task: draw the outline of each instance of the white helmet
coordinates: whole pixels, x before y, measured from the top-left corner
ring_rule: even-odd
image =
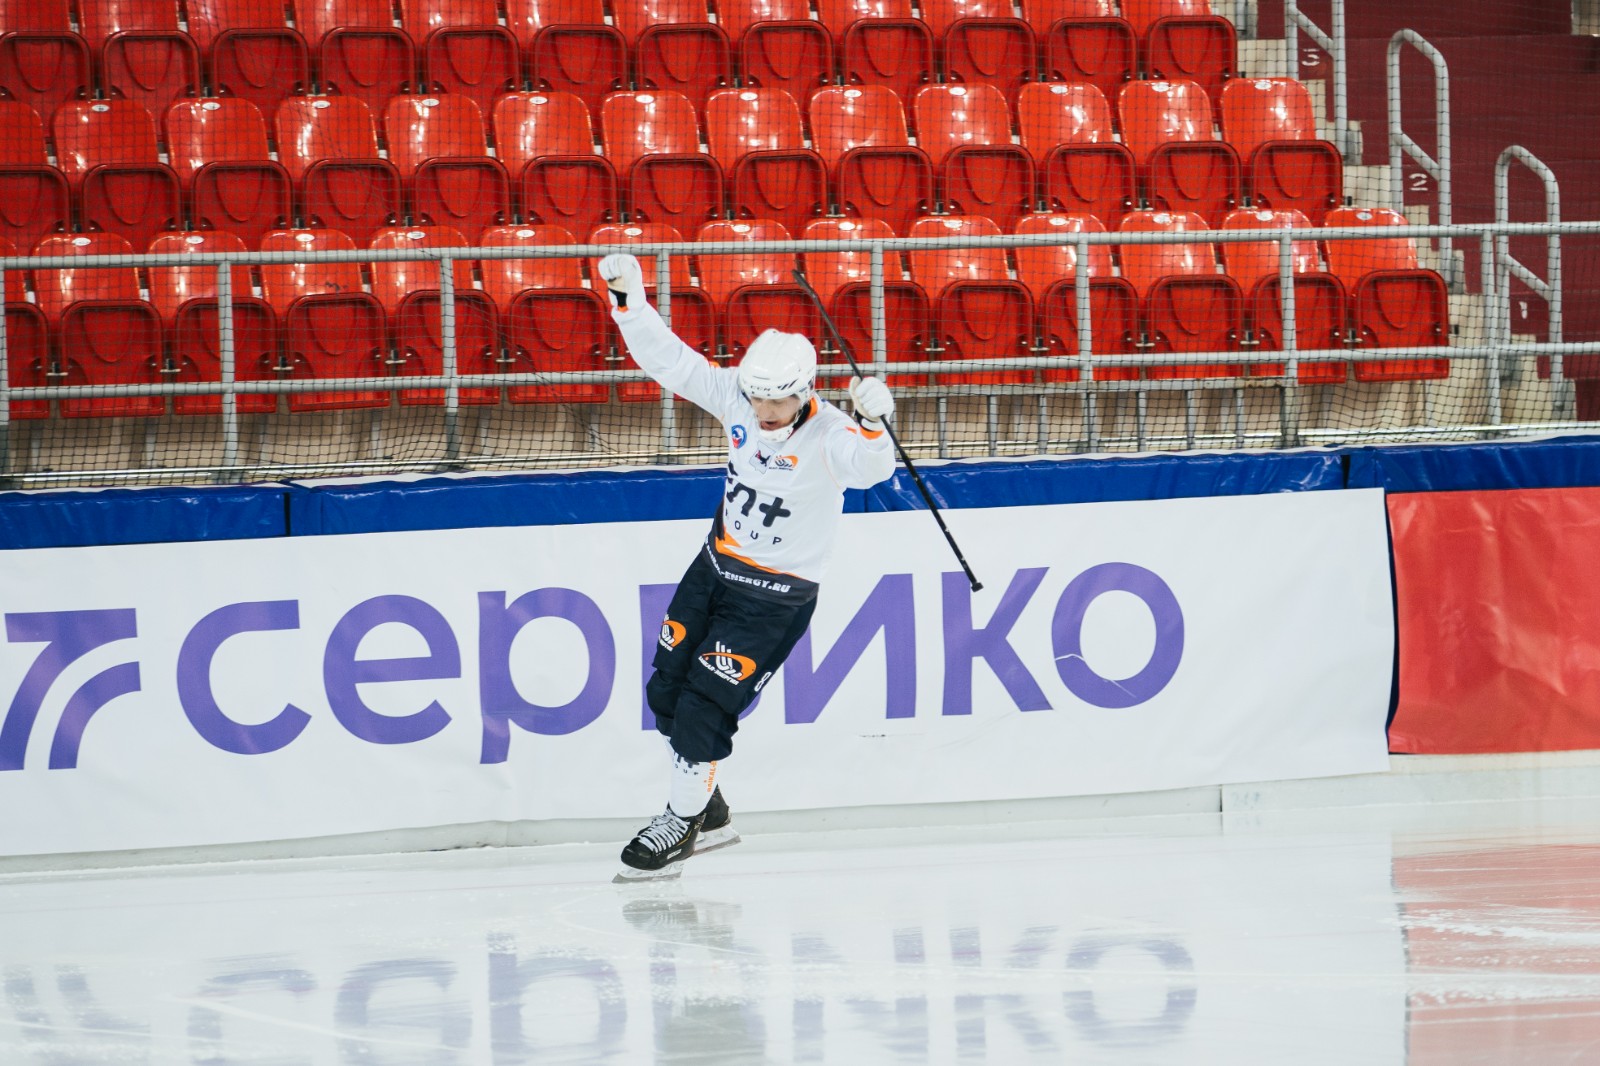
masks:
[[[751,342],[738,368],[740,389],[750,398],[778,399],[798,395],[803,401],[810,396],[816,372],[817,359],[815,349],[804,335],[767,329]]]
[[[805,401],[811,396],[816,370],[816,352],[810,341],[802,335],[767,329],[751,342],[738,368],[740,387],[747,397],[754,399],[781,399],[795,395],[802,402],[794,421],[776,430],[757,429],[761,438],[771,444],[782,444],[798,427]]]

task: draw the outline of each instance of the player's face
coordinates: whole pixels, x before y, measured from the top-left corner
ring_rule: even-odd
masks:
[[[797,416],[801,405],[801,399],[797,395],[778,399],[751,398],[751,401],[763,430],[777,430],[791,425]]]

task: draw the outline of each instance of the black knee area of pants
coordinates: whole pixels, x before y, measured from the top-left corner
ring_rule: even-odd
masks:
[[[727,710],[690,685],[685,686],[679,697],[669,736],[673,750],[689,762],[709,762],[728,758],[732,751],[732,737],[738,726],[738,712]]]
[[[663,673],[658,669],[646,683],[646,700],[655,717],[657,731],[671,738],[674,719],[683,684],[682,677],[672,677]]]

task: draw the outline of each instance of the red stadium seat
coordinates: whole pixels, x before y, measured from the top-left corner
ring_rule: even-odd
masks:
[[[484,115],[489,115],[499,95],[522,87],[522,66],[519,44],[509,29],[499,25],[495,0],[401,0],[402,23],[417,45],[422,92],[463,95],[472,98]]]
[[[64,101],[90,96],[92,67],[88,43],[72,30],[67,0],[0,0],[0,85],[12,99],[27,104],[47,120]]]
[[[316,59],[316,78],[321,92],[358,97],[376,114],[382,113],[388,99],[396,93],[411,91],[416,82],[414,45],[410,35],[394,26],[388,0],[296,0],[297,23]]]
[[[1283,351],[1282,291],[1279,270],[1279,245],[1269,242],[1238,242],[1220,244],[1224,265],[1246,296],[1247,337],[1258,351]],[[1321,269],[1314,239],[1293,242],[1291,254],[1294,278],[1296,347],[1300,349],[1326,349],[1343,347],[1346,312],[1345,288],[1337,278]],[[1311,222],[1299,211],[1238,209],[1225,218],[1223,229],[1311,229]],[[1328,384],[1345,382],[1347,374],[1345,363],[1305,362],[1298,364],[1298,379],[1301,384]],[[1251,376],[1282,376],[1283,364],[1252,365]]]
[[[1192,81],[1135,81],[1123,86],[1119,99],[1123,139],[1139,163],[1145,201],[1154,209],[1179,213],[1192,212],[1200,215],[1209,226],[1218,226],[1229,211],[1237,207],[1242,197],[1240,160],[1232,145],[1214,139],[1212,106],[1203,89]]]
[[[385,310],[376,298],[362,289],[360,269],[355,262],[265,264],[261,268],[263,294],[279,317],[287,377],[295,379],[387,377]],[[354,243],[342,231],[327,229],[274,230],[264,236],[261,251],[355,251]],[[288,394],[290,412],[359,408],[382,408],[390,406],[389,392],[296,392]]]
[[[1123,275],[1141,296],[1143,311],[1141,348],[1158,353],[1237,351],[1243,335],[1243,298],[1238,284],[1230,277],[1218,274],[1214,248],[1209,242],[1178,244],[1123,244],[1121,250]],[[1121,233],[1210,231],[1204,219],[1193,213],[1173,213],[1144,210],[1127,214],[1118,227]],[[1239,365],[1210,364],[1198,366],[1150,366],[1145,376],[1156,379],[1238,376],[1243,372]]]
[[[296,185],[299,215],[304,226],[335,228],[355,240],[369,241],[378,229],[401,221],[405,209],[400,175],[390,160],[380,158],[373,118],[366,104],[356,97],[290,97],[281,104],[275,120],[280,159]]]
[[[1153,80],[1189,80],[1201,85],[1220,117],[1221,93],[1227,81],[1237,74],[1237,46],[1235,29],[1228,20],[1212,14],[1207,0],[1123,0],[1123,10],[1140,42],[1144,77]]]
[[[179,382],[218,382],[222,380],[217,267],[206,265],[152,268],[148,270],[150,296],[168,333],[170,355],[163,369],[164,380]],[[253,296],[249,266],[232,267],[232,292],[235,381],[275,380],[280,366],[276,317],[269,305]],[[245,243],[232,233],[216,231],[163,234],[154,240],[148,250],[151,254],[186,255],[246,252]],[[224,408],[221,395],[177,395],[172,400],[175,414],[220,414]],[[236,400],[239,413],[269,413],[277,410],[276,394],[240,393]]]
[[[13,247],[30,249],[47,234],[68,229],[71,224],[70,191],[66,177],[56,168],[49,165],[40,116],[27,104],[14,100],[0,100],[0,238]]]
[[[613,342],[608,300],[600,293],[583,287],[581,265],[577,258],[531,258],[527,259],[484,259],[481,264],[485,291],[499,308],[507,354],[503,366],[508,373],[529,373],[619,369],[628,366]],[[605,403],[610,389],[605,383],[517,386],[508,390],[513,403]],[[483,247],[541,247],[576,244],[572,234],[557,226],[503,226],[485,231],[481,243]],[[659,399],[660,388],[649,382],[632,384],[633,389],[650,390],[647,399]]]
[[[1143,39],[1156,22],[1163,18],[1176,17],[1202,17],[1212,15],[1208,0],[1118,0],[1123,14],[1128,20],[1139,37]]]
[[[8,377],[11,388],[45,387],[55,384],[50,353],[49,328],[45,318],[36,305],[19,300],[7,300],[4,310],[7,333]],[[48,400],[13,400],[10,404],[10,417],[13,421],[48,418],[49,414]]]
[[[160,116],[177,98],[198,95],[202,85],[199,51],[193,39],[179,28],[177,3],[172,0],[80,0],[78,6],[82,33],[98,60],[100,89],[107,97],[128,99],[142,104],[152,117]],[[136,240],[135,247],[146,246]]]
[[[831,318],[857,360],[864,365],[872,359],[871,253],[843,251],[835,253],[806,253],[801,256],[808,281],[828,305]],[[933,312],[923,287],[907,279],[897,252],[886,252],[882,255],[885,309],[885,349],[888,362],[927,360]],[[895,237],[886,223],[879,219],[847,219],[827,218],[809,222],[802,236],[807,240],[866,240]],[[927,384],[927,375],[891,374],[885,380],[892,387]],[[838,388],[848,383],[848,378],[834,378],[827,383]]]
[[[1439,274],[1419,267],[1415,247],[1410,237],[1325,242],[1330,271],[1343,283],[1350,296],[1352,322],[1360,348],[1444,346],[1449,342],[1448,292]],[[1363,382],[1435,379],[1449,377],[1448,358],[1356,362],[1354,379]],[[1405,219],[1392,209],[1343,207],[1330,211],[1324,220],[1328,227],[1347,227],[1405,225]]]
[[[1022,246],[1015,249],[1018,280],[1031,292],[1039,315],[1038,332],[1050,354],[1066,357],[1079,354],[1076,285],[1077,248],[1074,244]],[[1091,349],[1097,360],[1109,355],[1130,354],[1136,350],[1138,323],[1138,297],[1129,281],[1113,275],[1111,248],[1106,245],[1090,245],[1086,259],[1090,302]],[[1091,233],[1107,232],[1099,220],[1091,215],[1046,213],[1024,216],[1015,229],[1019,235]],[[1137,380],[1139,368],[1112,366],[1095,366],[1094,380]],[[1077,381],[1081,374],[1076,368],[1044,371],[1046,382]]]
[[[1033,28],[1043,55],[1043,68],[1048,81],[1094,84],[1108,100],[1114,100],[1122,85],[1137,76],[1138,56],[1136,40],[1131,24],[1119,17],[1115,0],[1022,0],[1023,17]]]
[[[286,24],[284,0],[186,0],[189,31],[201,50],[212,95],[241,97],[255,103],[264,117],[270,119],[284,98],[311,91],[310,51],[302,34]]]
[[[599,123],[601,105],[606,94],[628,88],[628,47],[619,29],[606,23],[602,0],[507,0],[508,24],[522,46],[531,87],[538,91],[571,93],[586,102],[594,122]]]
[[[736,71],[747,89],[785,89],[802,109],[808,107],[811,93],[834,82],[834,52],[832,35],[822,23],[812,19],[808,0],[723,0],[718,4],[719,18],[735,49]]]
[[[847,85],[886,86],[901,100],[910,100],[918,87],[937,81],[934,35],[926,23],[914,17],[910,0],[818,0],[819,17],[835,39],[843,82]],[[815,114],[811,115],[814,135],[821,136]]]
[[[1111,111],[1104,97],[1093,85],[1050,83],[1024,85],[1018,99],[1021,139],[1037,161],[1041,200],[1053,211],[1096,216],[1109,227],[1134,208],[1137,191],[1137,169],[1131,151],[1113,139]]]
[[[38,306],[26,302],[24,270],[14,269],[6,272],[4,303],[8,381],[11,388],[46,387],[53,383],[48,324]],[[9,408],[11,420],[40,419],[49,416],[49,401],[30,400],[26,401],[12,400]],[[0,237],[0,256],[13,257],[18,254],[16,247]]]
[[[963,359],[1032,356],[1034,314],[1031,296],[1019,282],[1010,279],[1003,248],[958,247],[909,252],[912,277],[926,289],[934,302],[935,332],[945,359]],[[917,220],[911,227],[910,237],[964,238],[1002,236],[994,222],[982,217],[945,216]],[[1035,381],[1032,370],[1008,370],[995,373],[936,375],[935,384],[1026,384]]]
[[[703,290],[692,286],[688,256],[678,255],[671,258],[670,289],[670,320],[673,331],[690,346],[710,359],[717,354],[717,312],[711,297]],[[624,245],[678,243],[684,239],[672,226],[661,224],[612,224],[599,227],[589,235],[587,243]],[[618,385],[618,399],[625,401],[655,401],[661,398],[661,389],[652,382],[635,382]],[[640,255],[644,284],[648,294],[659,296],[655,255]]]
[[[906,235],[915,217],[932,212],[935,198],[933,167],[925,151],[910,145],[903,109],[892,91],[881,84],[819,90],[813,97],[811,112],[815,147],[831,169],[835,190],[834,199],[841,213],[851,217],[882,218],[897,235]]]
[[[32,271],[38,306],[48,320],[57,344],[56,368],[49,384],[91,387],[111,385],[159,383],[163,358],[161,322],[155,307],[141,299],[136,271],[131,267],[40,269]],[[32,253],[37,257],[131,255],[132,249],[124,238],[114,233],[61,234],[44,238]],[[59,403],[62,417],[156,416],[164,413],[165,401],[158,396],[65,399]]]
[[[988,84],[998,89],[1006,100],[1014,100],[1021,85],[1036,79],[1037,47],[1034,32],[1027,22],[1014,17],[1010,0],[922,0],[923,15],[938,43],[940,67],[945,81],[967,84]]]
[[[394,373],[403,376],[431,376],[444,374],[443,328],[439,262],[435,260],[374,260],[371,265],[372,291],[387,312]],[[472,261],[457,259],[453,264],[457,374],[491,374],[497,372],[499,321],[493,302],[472,286]],[[465,247],[468,243],[460,232],[449,226],[393,227],[379,231],[369,246],[375,251]],[[401,406],[421,405],[440,406],[446,402],[445,389],[401,390]],[[496,404],[499,396],[497,388],[465,387],[458,389],[460,405]]]
[[[134,247],[146,247],[158,232],[178,227],[182,217],[180,187],[175,171],[159,161],[154,124],[144,106],[134,101],[117,99],[98,101],[70,101],[57,110],[53,123],[59,163],[78,199],[80,224],[85,228],[121,234]]]
[[[443,94],[436,96],[398,96],[390,100],[384,117],[391,158],[405,183],[412,222],[422,225],[447,225],[459,230],[471,242],[475,242],[484,229],[511,220],[510,183],[504,164],[487,155],[483,116],[469,97]]]
[[[177,102],[165,116],[169,156],[187,194],[189,224],[192,229],[231,231],[253,249],[267,230],[287,226],[291,221],[292,193],[290,177],[282,165],[269,159],[266,126],[254,104],[240,97]]]
[[[633,57],[633,83],[638,90],[668,90],[684,94],[699,107],[712,90],[732,85],[732,48],[724,28],[709,21],[705,0],[613,0],[612,7],[616,24],[631,46]]]
[[[938,197],[947,213],[990,217],[1003,230],[1014,228],[1017,219],[1035,208],[1035,167],[1028,151],[1011,143],[1009,112],[1004,96],[992,85],[979,82],[969,85],[930,85],[918,90],[913,106],[918,116],[919,144],[927,151],[936,168]]]
[[[621,92],[609,95],[602,105],[602,132],[606,153],[616,167],[624,188],[624,204],[631,221],[665,223],[683,232],[692,232],[703,222],[723,217],[723,179],[721,169],[709,155],[701,153],[695,108],[681,92],[665,91]]]
[[[1312,99],[1303,85],[1293,79],[1237,79],[1229,82],[1222,95],[1222,129],[1225,138],[1234,146],[1245,165],[1245,190],[1257,208],[1301,211],[1315,224],[1320,224],[1327,211],[1340,204],[1343,190],[1342,158],[1332,143],[1317,139]]]
[[[571,93],[508,93],[496,103],[493,117],[498,155],[511,177],[518,209],[525,222],[562,227],[570,233],[588,233],[593,227],[621,218],[617,175],[610,161],[595,152],[589,112],[582,100]]]
[[[727,176],[735,219],[770,218],[782,223],[790,234],[799,233],[810,220],[826,214],[828,206],[828,172],[820,156],[806,147],[800,113],[794,99],[783,89],[734,89],[714,91],[706,104],[706,130],[711,153]]]
[[[699,277],[720,311],[722,348],[727,357],[741,358],[751,341],[765,329],[772,328],[820,339],[822,331],[820,314],[816,304],[792,279],[796,261],[792,253],[755,252],[698,256]],[[765,218],[748,221],[717,221],[702,225],[696,237],[701,242],[759,242],[792,239],[781,223]]]

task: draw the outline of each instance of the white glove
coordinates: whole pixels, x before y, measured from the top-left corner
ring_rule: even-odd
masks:
[[[888,388],[881,380],[874,377],[861,378],[853,376],[849,385],[849,391],[854,410],[859,419],[873,424],[872,428],[876,428],[881,421],[893,413],[895,406],[894,400]]]
[[[614,307],[624,310],[640,308],[645,305],[645,292],[642,271],[639,261],[634,255],[626,253],[613,253],[602,258],[598,265],[598,272],[608,289]]]

